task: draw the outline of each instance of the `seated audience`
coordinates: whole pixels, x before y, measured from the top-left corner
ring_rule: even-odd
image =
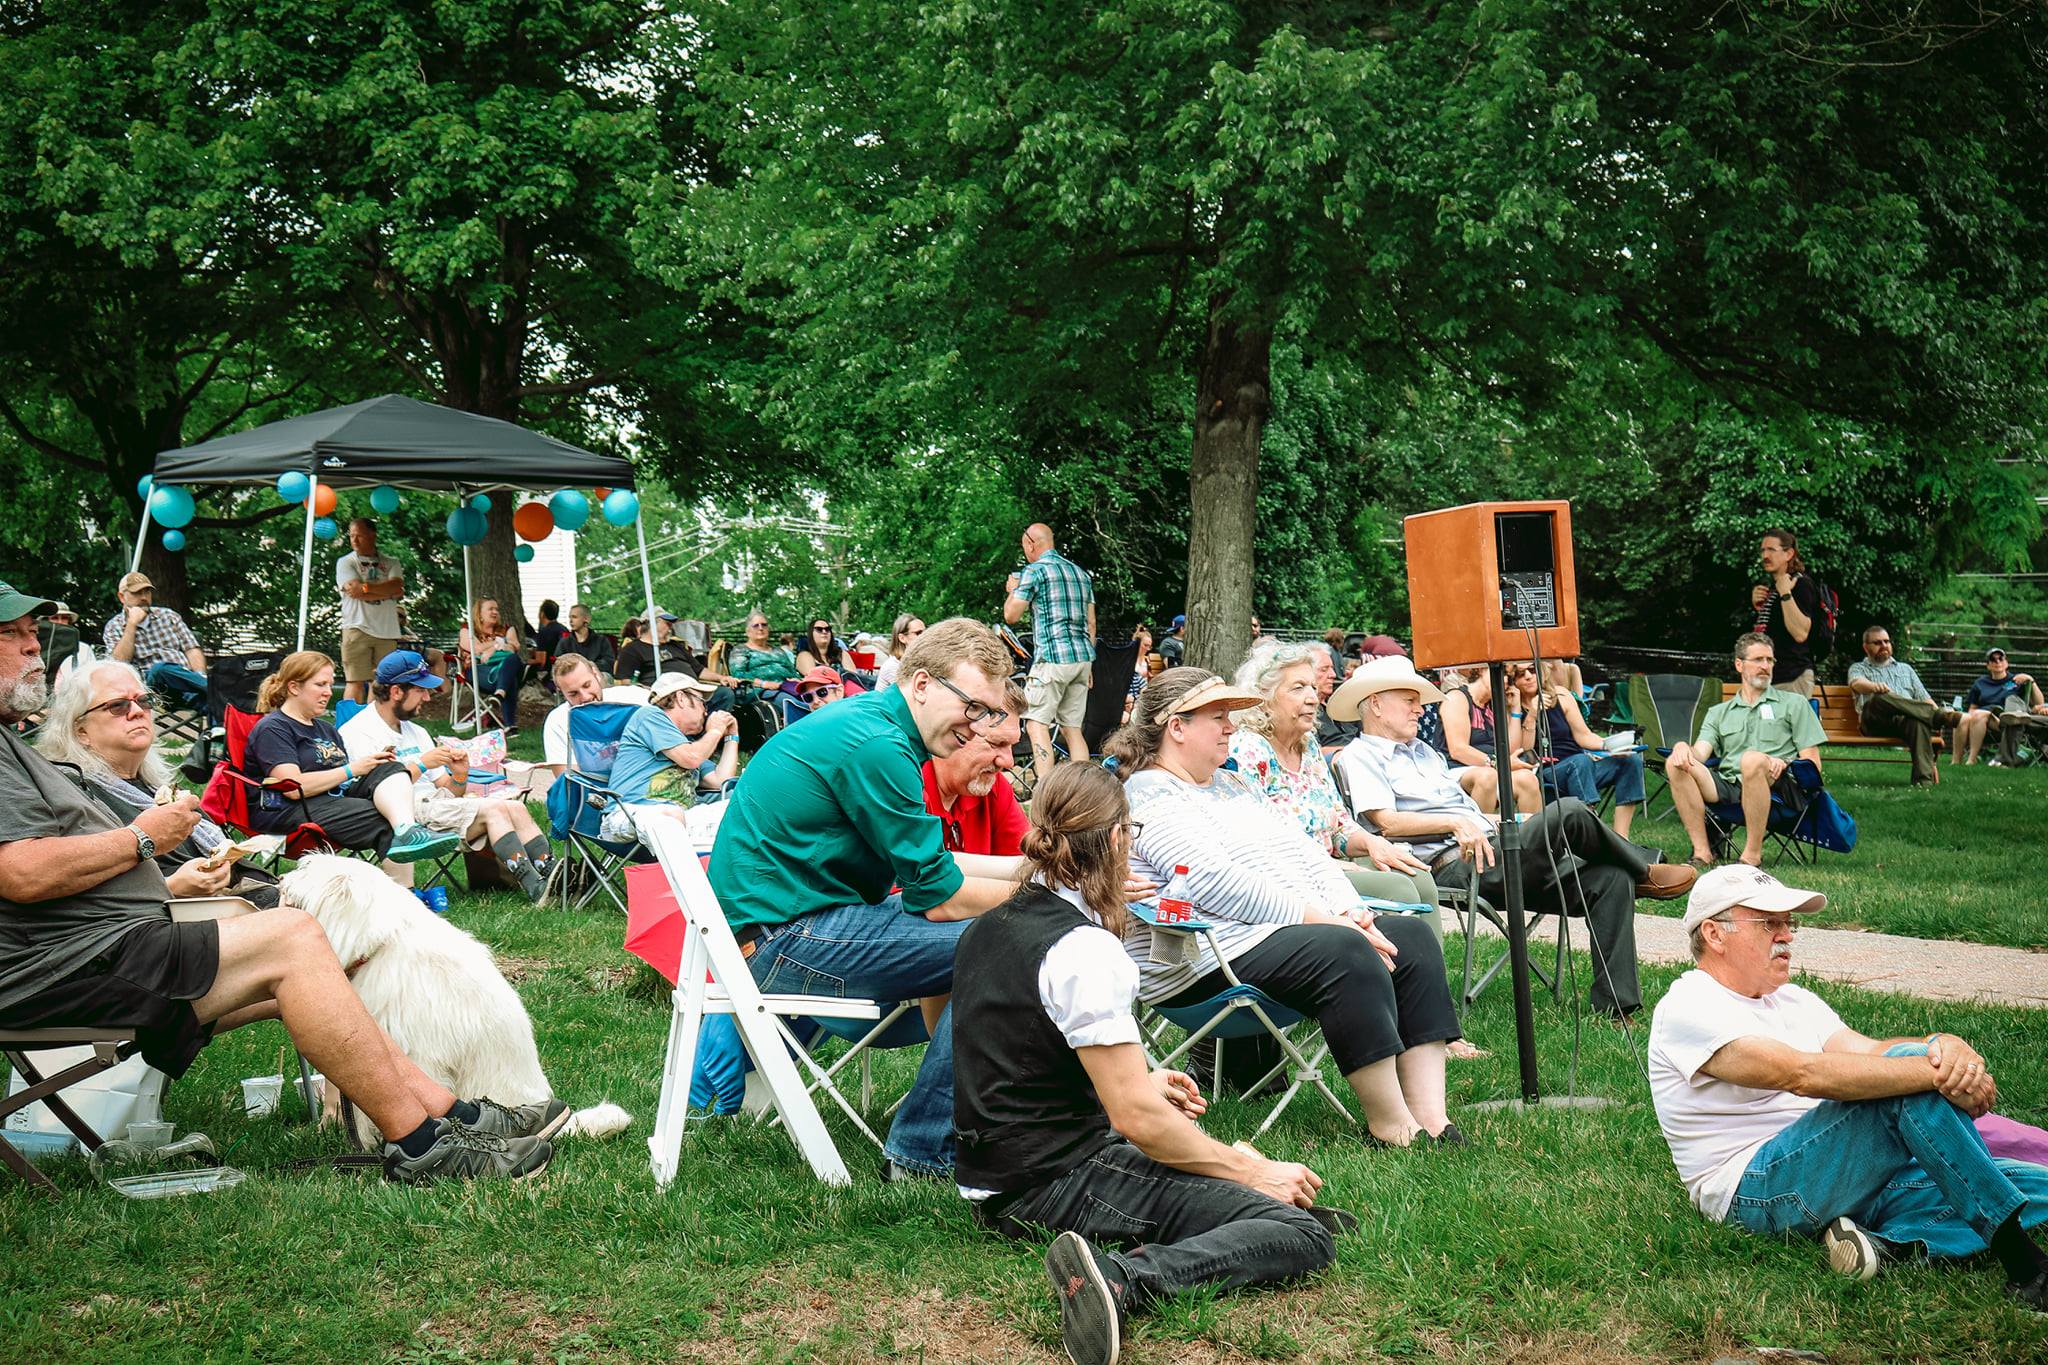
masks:
[[[561,624],[559,603],[552,599],[543,599],[537,610],[538,621],[533,634],[533,642],[536,649],[546,656],[541,667],[550,667],[568,630]]]
[[[1545,660],[1545,670],[1548,687],[1564,693],[1581,702],[1585,700],[1587,693],[1582,670],[1576,662],[1565,659]]]
[[[842,699],[847,693],[846,685],[840,674],[830,667],[818,666],[807,671],[796,683],[796,697],[803,705],[813,711],[832,702]]]
[[[1740,683],[1737,695],[1710,708],[1693,743],[1676,743],[1665,766],[1671,793],[1692,848],[1691,864],[1703,870],[1711,861],[1704,816],[1705,805],[1740,802],[1745,816],[1745,845],[1738,860],[1760,867],[1767,822],[1773,796],[1798,809],[1807,799],[1788,767],[1793,759],[1804,758],[1818,765],[1825,731],[1805,697],[1771,685],[1775,650],[1769,637],[1752,632],[1737,638],[1733,656]],[[1717,753],[1721,760],[1718,771],[1705,766]]]
[[[44,724],[35,739],[37,749],[56,766],[77,769],[88,785],[88,793],[122,823],[155,806],[157,794],[174,783],[173,769],[159,751],[151,694],[131,665],[105,661],[74,670],[53,690]],[[243,897],[261,908],[273,908],[279,902],[275,877],[235,861],[209,862],[233,840],[203,815],[178,846],[159,849],[154,857],[172,897],[200,897],[227,894]]]
[[[679,617],[657,606],[651,620],[653,624],[651,631],[643,627],[640,637],[622,646],[616,654],[615,675],[619,681],[647,686],[661,673],[691,671],[701,667],[701,663],[684,643],[674,638],[674,627]],[[659,647],[660,665],[656,666],[656,643]]]
[[[983,1227],[1028,1242],[1055,1232],[1044,1263],[1060,1300],[1063,1344],[1077,1365],[1110,1365],[1118,1358],[1128,1316],[1190,1288],[1228,1289],[1290,1281],[1325,1268],[1334,1257],[1331,1229],[1355,1226],[1356,1218],[1335,1209],[1312,1210],[1321,1180],[1305,1166],[1268,1160],[1208,1138],[1196,1123],[1207,1103],[1185,1073],[1150,1070],[1134,1008],[1139,975],[1117,944],[1129,918],[1122,899],[1132,824],[1116,781],[1098,768],[1070,763],[1046,775],[1036,798],[1038,826],[1025,837],[1026,877],[1011,897],[972,923],[960,939],[955,973],[957,1182]]]
[[[122,576],[117,594],[122,610],[106,622],[102,638],[104,657],[133,665],[153,692],[203,707],[207,697],[207,661],[197,639],[178,611],[155,606],[152,580],[137,571]]]
[[[459,632],[458,652],[473,662],[473,668],[466,662],[463,671],[473,673],[486,706],[496,713],[480,721],[479,729],[504,728],[509,736],[517,732],[517,701],[524,676],[525,663],[523,648],[517,628],[502,618],[497,600],[485,598],[474,602],[470,619]]]
[[[846,653],[836,636],[829,620],[820,618],[812,620],[806,638],[796,653],[796,665],[800,672],[807,673],[820,667],[829,668],[843,676],[849,669]]]
[[[1996,647],[1987,652],[1985,674],[1973,682],[1965,698],[1966,713],[1957,735],[1957,753],[1962,751],[1965,728],[1970,739],[1966,763],[1974,763],[1989,729],[1998,729],[2001,743],[2000,766],[2017,765],[2021,737],[2042,723],[2038,718],[2048,717],[2048,703],[2044,703],[2043,692],[2031,675],[2011,673],[2005,650]]]
[[[541,900],[552,865],[552,845],[536,824],[519,793],[509,788],[489,796],[468,795],[469,758],[466,748],[438,746],[415,720],[442,684],[416,652],[394,651],[378,662],[370,689],[371,702],[338,729],[349,761],[368,769],[379,754],[389,754],[412,778],[412,817],[426,829],[458,836],[467,847],[487,843],[532,901]]]
[[[1337,656],[1332,656],[1328,666],[1313,658],[1313,679],[1317,697],[1315,720],[1315,743],[1326,760],[1356,736],[1358,729],[1355,723],[1338,722],[1328,715],[1327,702],[1339,683]]]
[[[543,765],[558,779],[569,763],[569,712],[573,707],[602,701],[615,704],[646,705],[650,699],[649,689],[627,684],[606,686],[595,665],[583,656],[565,654],[557,659],[552,671],[556,687],[563,700],[549,712],[543,726]]]
[[[1428,926],[1410,915],[1374,916],[1328,853],[1295,818],[1269,804],[1239,773],[1227,769],[1234,712],[1260,704],[1259,694],[1235,688],[1202,669],[1168,669],[1141,697],[1132,723],[1112,735],[1104,748],[1126,786],[1134,822],[1132,872],[1165,887],[1184,866],[1187,897],[1215,927],[1215,947],[1240,981],[1317,1020],[1332,1056],[1365,1113],[1369,1146],[1463,1145],[1465,1139],[1445,1110],[1445,1045],[1461,1036],[1449,994],[1442,951]],[[1139,965],[1139,998],[1164,1008],[1199,1005],[1230,986],[1205,937],[1179,962],[1156,962],[1150,955],[1150,930],[1138,923],[1125,937],[1126,950]]]
[[[317,921],[297,910],[274,909],[226,919],[179,923],[169,918],[169,890],[154,856],[192,840],[201,822],[196,796],[142,809],[125,824],[14,734],[11,724],[0,724],[0,915],[10,927],[0,938],[0,1028],[95,1027],[135,1029],[144,1061],[176,1079],[213,1035],[260,1019],[281,1019],[295,1047],[394,1140],[383,1147],[385,1179],[415,1184],[446,1178],[526,1178],[546,1169],[553,1147],[537,1134],[566,1112],[558,1100],[508,1110],[483,1098],[458,1099],[415,1067],[363,1008]],[[0,583],[0,722],[14,722],[44,707],[46,687],[34,617],[50,603]],[[124,714],[131,719],[140,700],[128,690]]]
[[[1483,811],[1491,816],[1499,813],[1499,782],[1496,761],[1497,725],[1489,670],[1481,666],[1471,675],[1444,669],[1443,700],[1438,709],[1439,725],[1432,744],[1444,754],[1461,786]],[[1509,755],[1516,810],[1521,813],[1532,813],[1542,807],[1542,794],[1534,763],[1518,752]]]
[[[567,631],[554,650],[556,662],[569,655],[579,655],[589,660],[602,678],[609,680],[614,676],[617,654],[617,649],[611,638],[592,629],[590,608],[584,604],[574,604],[569,610]]]
[[[925,630],[924,620],[911,612],[898,615],[893,625],[888,649],[878,661],[876,688],[887,688],[895,685],[902,656]]]
[[[337,729],[323,717],[333,690],[334,664],[316,651],[302,651],[289,655],[261,685],[257,705],[262,717],[248,734],[243,775],[264,785],[251,804],[251,821],[261,831],[287,833],[306,823],[318,824],[332,843],[345,849],[371,849],[394,862],[407,863],[448,852],[460,843],[455,834],[430,830],[416,820],[413,805],[414,774],[386,747],[363,755],[361,769],[351,762]]]
[[[1006,690],[1006,717],[1000,724],[978,734],[944,758],[927,758],[922,767],[925,809],[941,822],[945,847],[949,852],[1001,857],[1016,857],[1029,820],[1006,774],[1016,767],[1015,748],[1022,736],[1023,690],[1013,685]]]
[[[1441,694],[1402,657],[1368,663],[1331,698],[1332,714],[1360,719],[1364,732],[1337,757],[1356,816],[1430,866],[1439,887],[1472,888],[1494,905],[1502,904],[1504,881],[1498,831],[1456,781],[1442,755],[1416,737],[1424,701],[1441,701]],[[1568,797],[1544,808],[1520,827],[1517,848],[1526,906],[1535,913],[1560,913],[1587,918],[1596,956],[1590,998],[1593,1009],[1624,1018],[1641,1009],[1633,923],[1635,898],[1669,899],[1684,894],[1697,875],[1692,868],[1647,862],[1643,851],[1602,824],[1584,803]]]
[[[766,690],[773,690],[800,677],[802,673],[790,651],[777,645],[771,640],[768,620],[762,612],[754,611],[745,622],[745,641],[729,649],[725,668],[732,686],[752,682]]]
[[[621,735],[609,785],[625,802],[606,809],[602,833],[609,838],[623,840],[632,837],[630,810],[677,816],[693,805],[714,799],[737,776],[739,746],[736,718],[729,712],[709,712],[704,703],[715,689],[686,673],[662,674],[650,691],[649,704],[638,709]]]
[[[1553,761],[1538,766],[1543,788],[1553,794],[1576,798],[1597,809],[1603,792],[1613,791],[1615,803],[1612,822],[1615,832],[1627,838],[1646,791],[1642,756],[1632,752],[1612,754],[1605,752],[1604,741],[1589,728],[1576,696],[1555,686],[1539,686],[1537,673],[1528,663],[1508,667],[1510,720],[1515,732],[1515,752],[1526,755],[1547,753]]]
[[[1005,861],[989,875],[966,874],[945,848],[942,825],[924,807],[921,768],[926,758],[943,758],[1007,720],[1004,690],[1010,660],[1002,643],[981,624],[959,617],[933,625],[902,658],[896,688],[861,694],[773,735],[759,750],[728,800],[709,865],[710,881],[764,991],[896,1000],[939,996],[951,990],[954,950],[965,919],[999,903],[1011,893],[1014,864]],[[953,1065],[949,1015],[941,1014],[910,1093],[898,1110],[884,1145],[890,1177],[950,1174],[953,1164]]]
[[[1820,1239],[1833,1269],[1856,1280],[1870,1279],[1887,1263],[1921,1258],[1966,1258],[1989,1250],[2005,1274],[2005,1292],[2032,1313],[2048,1312],[2048,1256],[2026,1230],[2048,1224],[2048,1167],[1992,1157],[1972,1120],[1991,1111],[1998,1089],[1983,1058],[1970,1044],[1947,1032],[1874,1040],[1849,1027],[1820,996],[1789,981],[1798,915],[1821,910],[1826,896],[1786,887],[1759,869],[1728,865],[1700,876],[1683,917],[1696,967],[1675,981],[1654,1012],[1649,1059],[1653,1103],[1676,1168],[1694,1205],[1708,1217],[1777,1238]]]
[[[1911,785],[1925,785],[1939,780],[1933,746],[1936,730],[1961,720],[1956,712],[1935,704],[1914,667],[1895,657],[1890,630],[1875,622],[1865,628],[1861,639],[1865,657],[1850,664],[1846,679],[1859,715],[1859,730],[1865,735],[1903,739],[1911,756]]]

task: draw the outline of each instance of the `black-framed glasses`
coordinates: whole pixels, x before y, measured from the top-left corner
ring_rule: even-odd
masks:
[[[152,715],[154,711],[153,702],[146,696],[130,696],[113,699],[86,709],[83,714],[89,715],[95,712],[105,711],[120,719],[126,719],[138,711],[144,715]]]
[[[1135,821],[1128,821],[1125,826],[1128,839],[1134,843],[1141,836],[1144,826],[1143,822]]]
[[[1009,717],[1009,711],[990,707],[973,698],[946,679],[931,675],[936,682],[951,692],[965,704],[967,724],[977,727],[991,727],[999,725]]]

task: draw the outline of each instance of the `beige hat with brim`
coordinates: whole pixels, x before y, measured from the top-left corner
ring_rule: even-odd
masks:
[[[1186,714],[1212,704],[1223,703],[1227,710],[1235,711],[1263,704],[1264,699],[1258,692],[1234,687],[1221,677],[1212,677],[1192,688],[1166,710],[1165,716]]]
[[[1424,703],[1441,702],[1444,695],[1435,685],[1415,671],[1412,661],[1404,656],[1393,655],[1369,660],[1335,691],[1327,704],[1327,713],[1331,719],[1342,722],[1358,721],[1364,698],[1385,691],[1411,691],[1417,693]]]
[[[1789,887],[1761,868],[1730,862],[1699,875],[1689,895],[1682,925],[1688,932],[1701,923],[1738,906],[1766,913],[1813,913],[1825,908],[1828,899],[1823,893]]]

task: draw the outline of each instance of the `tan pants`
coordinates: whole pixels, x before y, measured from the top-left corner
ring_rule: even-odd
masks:
[[[1809,700],[1813,697],[1816,679],[1814,670],[1810,668],[1794,678],[1780,682],[1772,682],[1771,687],[1796,694]]]

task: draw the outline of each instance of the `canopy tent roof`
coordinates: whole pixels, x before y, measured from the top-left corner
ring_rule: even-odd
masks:
[[[157,484],[273,483],[283,472],[299,471],[335,487],[394,486],[418,490],[451,491],[492,488],[635,487],[632,465],[619,457],[597,454],[504,421],[395,395],[387,395],[278,422],[158,455],[152,472]]]

